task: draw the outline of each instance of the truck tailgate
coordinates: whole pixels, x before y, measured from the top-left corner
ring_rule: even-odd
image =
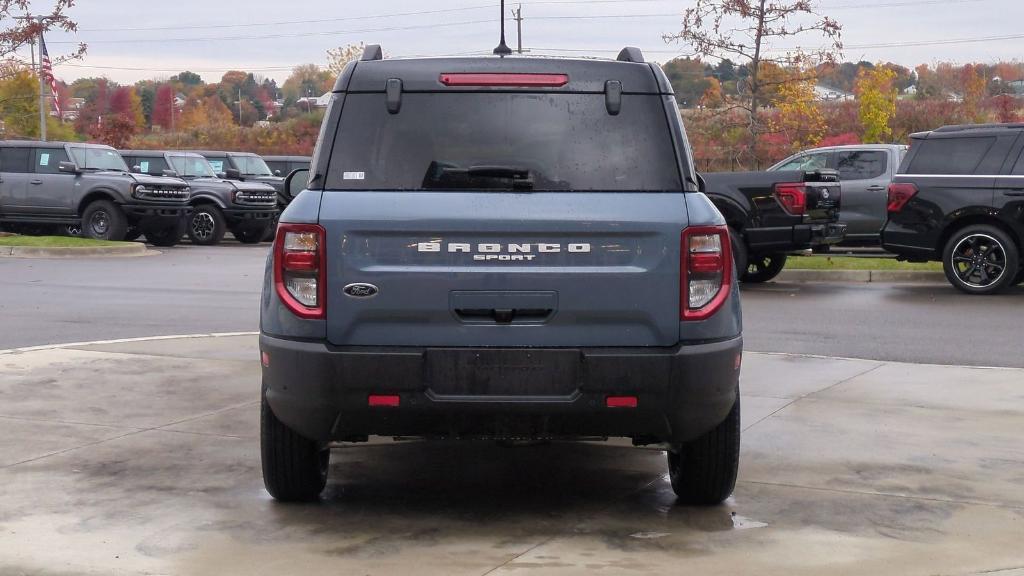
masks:
[[[683,193],[536,193],[341,191],[323,193],[319,220],[327,233],[327,336],[332,344],[350,346],[450,346],[530,347],[667,346],[679,341],[679,266],[680,234],[688,221]],[[352,284],[370,284],[378,290],[344,290]]]

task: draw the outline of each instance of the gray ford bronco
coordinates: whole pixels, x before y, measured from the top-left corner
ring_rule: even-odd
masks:
[[[379,47],[373,46],[337,80],[309,173],[293,172],[287,184],[300,192],[283,213],[266,270],[261,315],[262,405],[261,432],[263,477],[270,495],[282,500],[315,500],[325,486],[332,444],[365,441],[369,436],[517,440],[626,438],[667,451],[671,484],[682,503],[717,504],[730,495],[736,480],[740,443],[739,380],[742,347],[740,302],[726,221],[699,189],[684,129],[668,80],[657,65],[647,64],[638,49],[626,48],[616,61],[496,57],[381,60]]]
[[[188,185],[179,178],[129,173],[128,167],[116,150],[107,146],[80,143],[4,141],[0,144],[0,226],[17,230],[27,228],[37,229],[41,226],[75,228],[80,226],[83,234],[92,238],[106,240],[126,240],[144,234],[150,243],[160,246],[173,246],[183,236],[190,192]]]
[[[149,174],[172,173],[188,182],[191,189],[190,204],[193,209],[186,228],[187,235],[194,244],[213,245],[220,243],[228,229],[242,243],[259,243],[268,233],[278,215],[276,190],[266,183],[220,179],[208,161],[198,153],[173,151],[127,150],[121,153],[135,171]]]

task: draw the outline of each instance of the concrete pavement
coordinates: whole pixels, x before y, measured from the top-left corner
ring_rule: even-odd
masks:
[[[486,443],[381,442],[337,448],[324,501],[310,505],[275,504],[261,487],[258,448],[258,367],[254,335],[85,345],[0,355],[0,574],[76,575],[83,574],[415,574],[419,575],[548,574],[1019,574],[1024,567],[1024,446],[1019,442],[1024,416],[1024,370],[964,368],[750,353],[743,364],[743,462],[736,494],[723,506],[706,509],[677,506],[666,480],[664,455],[615,443],[508,448]]]

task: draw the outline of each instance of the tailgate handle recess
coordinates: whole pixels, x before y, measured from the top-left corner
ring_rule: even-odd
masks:
[[[495,309],[456,309],[455,313],[461,320],[472,322],[492,322],[498,324],[512,324],[517,322],[531,323],[542,322],[551,316],[554,311],[553,309],[528,309],[493,308]]]

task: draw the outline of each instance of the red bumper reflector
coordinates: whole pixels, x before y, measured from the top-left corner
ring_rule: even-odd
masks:
[[[442,73],[439,79],[441,83],[447,86],[495,86],[518,87],[560,87],[565,85],[570,81],[567,74],[515,73]]]
[[[611,408],[636,408],[638,404],[637,396],[610,396],[606,398],[606,407]]]
[[[261,354],[261,358],[262,366],[265,367],[269,368],[270,364],[270,357],[268,353],[266,352],[262,352]]]
[[[368,398],[368,405],[371,407],[396,407],[400,405],[400,395],[377,395],[371,394]]]

